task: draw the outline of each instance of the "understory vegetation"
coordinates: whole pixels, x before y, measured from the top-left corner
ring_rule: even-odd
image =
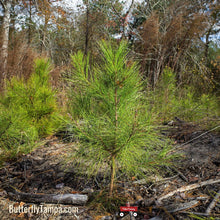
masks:
[[[203,93],[199,94],[196,91],[192,86],[185,85],[181,87],[177,85],[175,71],[174,73],[172,69],[168,68],[163,70],[164,71],[158,85],[154,91],[150,91],[149,94],[148,100],[151,104],[151,111],[154,117],[157,122],[167,123],[167,122],[172,120],[177,117],[184,121],[193,122],[198,124],[207,129],[215,126],[219,125],[219,116],[220,112],[219,107],[219,100],[215,95]]]
[[[36,59],[34,67],[34,71],[28,80],[26,81],[22,78],[13,78],[7,82],[7,88],[1,96],[0,101],[0,146],[2,150],[1,155],[5,157],[12,157],[16,156],[20,153],[26,153],[30,151],[34,145],[35,141],[52,134],[58,129],[61,122],[58,109],[56,93],[52,88],[49,82],[49,73],[51,69],[50,63],[48,60],[40,59]]]

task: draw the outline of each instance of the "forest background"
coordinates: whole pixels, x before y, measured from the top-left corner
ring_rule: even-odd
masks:
[[[73,86],[67,81],[74,72],[71,56],[81,50],[86,66],[85,71],[89,71],[87,77],[92,82],[94,69],[93,64],[102,65],[98,43],[102,40],[111,42],[114,48],[122,41],[127,41],[128,49],[127,60],[125,64],[128,69],[136,61],[139,65],[139,70],[143,83],[143,88],[152,124],[157,125],[168,122],[177,117],[184,121],[194,122],[206,129],[219,128],[220,54],[219,42],[220,26],[220,6],[216,0],[196,0],[176,1],[165,0],[133,1],[129,2],[116,0],[112,1],[106,0],[86,0],[73,9],[61,0],[0,0],[0,19],[1,37],[0,46],[1,50],[0,69],[1,92],[0,113],[0,145],[4,152],[4,157],[11,157],[21,152],[29,150],[35,141],[54,133],[66,126],[63,121],[71,121],[74,115],[71,108],[71,97],[68,93]],[[124,84],[119,84],[120,89]]]

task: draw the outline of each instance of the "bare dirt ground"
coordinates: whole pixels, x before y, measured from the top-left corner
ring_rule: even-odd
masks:
[[[108,219],[150,219],[154,220],[167,219],[220,219],[220,135],[213,133],[201,130],[189,124],[180,125],[170,128],[166,126],[161,130],[167,134],[169,130],[169,135],[176,140],[175,151],[183,154],[176,162],[176,166],[162,168],[166,170],[165,175],[160,175],[151,176],[147,181],[134,179],[127,182],[122,182],[119,177],[117,184],[119,195],[123,193],[132,206],[138,206],[138,215],[136,218],[132,217],[132,213],[124,213],[126,217],[120,217],[118,211],[112,212],[105,211],[96,213],[93,206],[87,204],[83,206],[77,206],[79,213],[60,213],[56,211],[52,213],[43,212],[42,208],[53,208],[57,210],[76,207],[76,205],[38,203],[16,200],[9,192],[14,189],[23,193],[36,194],[64,194],[68,193],[73,194],[84,194],[91,198],[94,192],[100,194],[103,190],[103,185],[100,178],[87,179],[86,177],[76,175],[74,168],[67,170],[63,163],[65,156],[76,143],[64,143],[56,137],[50,138],[41,146],[28,155],[24,155],[13,161],[7,161],[0,170],[0,219]],[[25,209],[15,212],[17,207],[29,208],[34,206],[40,208],[42,212],[29,212],[25,213]]]

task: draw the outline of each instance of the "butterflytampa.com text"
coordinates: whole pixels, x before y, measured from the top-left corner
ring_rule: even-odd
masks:
[[[42,205],[37,206],[35,205],[30,206],[28,207],[24,206],[20,206],[14,207],[13,205],[9,205],[9,212],[10,214],[15,213],[15,214],[24,213],[29,213],[38,214],[42,213],[49,214],[57,214],[55,213],[63,214],[72,213],[77,214],[78,212],[78,207],[56,207],[52,206],[50,207]]]

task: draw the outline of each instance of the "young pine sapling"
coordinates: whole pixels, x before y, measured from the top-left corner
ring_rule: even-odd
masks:
[[[75,120],[75,126],[79,141],[80,147],[74,151],[74,158],[79,162],[79,158],[83,158],[80,164],[87,164],[87,169],[93,174],[97,172],[104,166],[110,167],[110,180],[109,195],[112,196],[115,177],[118,171],[123,172],[127,175],[138,176],[142,175],[146,176],[145,172],[147,168],[152,168],[156,165],[162,165],[165,161],[165,157],[168,151],[169,146],[166,141],[160,140],[154,133],[151,128],[150,117],[143,87],[143,82],[139,72],[138,66],[135,62],[127,60],[128,48],[126,42],[121,42],[116,50],[110,43],[104,41],[100,43],[102,58],[102,62],[89,69],[88,65],[89,61],[89,57],[84,57],[83,53],[79,52],[72,57],[72,62],[75,69],[69,79],[71,83],[70,92],[70,107],[73,120]]]

